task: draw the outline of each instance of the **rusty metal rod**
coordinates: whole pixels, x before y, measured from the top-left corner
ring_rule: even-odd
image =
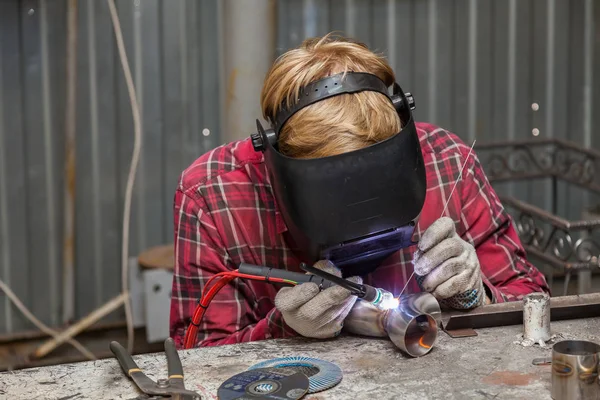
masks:
[[[522,172],[515,176],[510,171],[506,171],[506,175],[490,175],[490,181],[495,182],[519,181],[526,180],[532,180],[546,178],[550,178],[554,176],[551,171],[543,172]]]
[[[479,149],[482,150],[502,148],[509,147],[538,146],[551,145],[557,144],[555,139],[549,139],[542,138],[534,140],[527,139],[521,140],[501,141],[484,143],[479,146]]]
[[[442,323],[444,330],[450,331],[461,329],[473,329],[512,325],[518,325],[523,323],[523,301],[512,301],[514,302],[501,303],[482,306],[470,311],[450,311],[442,312]],[[554,297],[550,298],[551,317],[551,321],[596,317],[600,317],[600,293]]]
[[[75,171],[76,165],[75,149],[76,133],[76,111],[77,61],[77,20],[78,0],[69,0],[67,11],[67,64],[66,68],[67,90],[65,127],[65,164],[64,203],[64,222],[63,255],[63,323],[68,323],[73,320],[75,311],[75,278],[74,265],[75,251],[74,246],[75,224],[75,187],[76,175]]]
[[[510,196],[499,196],[499,197],[503,204],[517,208],[521,211],[549,222],[554,226],[568,231],[577,230],[586,230],[600,226],[600,219],[596,220],[591,220],[569,221],[563,218],[557,216],[543,209],[526,202],[522,201]]]
[[[583,182],[573,178],[565,174],[557,173],[551,170],[539,172],[515,172],[507,171],[505,175],[498,175],[490,174],[489,178],[492,183],[499,182],[519,181],[540,179],[545,178],[556,178],[580,187],[580,188],[590,190],[600,194],[600,185],[593,182]]]
[[[562,268],[568,272],[571,270],[600,270],[600,262],[571,262],[555,257],[544,252],[532,245],[524,244],[524,247],[527,253],[536,257],[556,268]]]
[[[548,145],[555,145],[589,155],[594,158],[600,158],[600,151],[589,148],[585,148],[575,143],[561,139],[534,139],[536,140],[524,139],[526,140],[504,141],[483,143],[478,146],[479,150],[485,150],[503,148],[541,147]]]
[[[221,71],[222,87],[222,140],[229,141],[240,139],[256,127],[255,119],[262,114],[256,96],[261,92],[262,82],[276,56],[277,30],[277,12],[278,2],[273,0],[249,0],[245,1],[229,0],[218,1],[222,16],[222,30],[219,40],[222,40]]]

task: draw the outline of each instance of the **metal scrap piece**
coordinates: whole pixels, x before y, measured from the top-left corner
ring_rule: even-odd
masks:
[[[531,293],[533,294],[526,295],[523,300],[523,339],[541,343],[543,343],[551,339],[550,320],[550,296],[545,293]]]
[[[537,358],[533,359],[532,364],[535,365],[539,366],[540,365],[551,365],[552,363],[552,358],[550,357],[543,357],[541,358]]]
[[[492,327],[512,325],[519,325],[523,323],[523,301],[514,301],[512,302],[501,303],[482,306],[472,310],[466,311],[455,310],[442,312],[442,325],[444,330],[449,331],[468,328],[474,329]],[[596,317],[600,317],[600,293],[591,293],[589,294],[555,297],[550,298],[551,318],[552,321],[587,318]]]
[[[476,331],[471,328],[463,328],[465,329],[445,330],[447,334],[453,338],[457,338],[468,337],[476,336],[478,335]]]

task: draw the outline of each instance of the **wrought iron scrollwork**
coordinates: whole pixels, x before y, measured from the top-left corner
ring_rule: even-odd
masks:
[[[585,186],[593,185],[595,175],[596,167],[600,161],[586,153],[575,151],[573,149],[557,146],[555,150],[554,163],[555,174],[556,176],[565,180]]]
[[[537,225],[533,217],[525,213],[521,212],[518,220],[517,227],[518,232],[522,241],[526,244],[532,245],[537,247],[541,247],[541,243],[543,243],[545,234],[543,230]]]
[[[516,215],[515,224],[517,231],[526,250],[535,255],[544,255],[552,258],[547,260],[556,267],[561,267],[567,269],[600,269],[600,242],[598,238],[600,234],[600,219],[595,223],[591,223],[586,227],[575,230],[567,229],[554,223],[551,218],[544,218],[543,209],[538,213],[531,213],[519,208],[518,204],[508,201],[508,207],[511,214]]]
[[[600,168],[600,152],[579,147],[569,143],[556,140],[548,140],[488,145],[479,146],[479,156],[485,168],[490,181],[499,180],[518,180],[533,177],[554,177],[576,184],[600,194],[600,177],[597,172]]]
[[[478,155],[490,181],[515,181],[527,179],[548,177],[572,183],[600,195],[600,152],[577,146],[572,143],[559,140],[533,140],[531,141],[499,143],[479,146]],[[508,207],[514,217],[517,230],[526,250],[541,258],[546,262],[556,267],[570,271],[576,269],[600,269],[600,219],[589,221],[567,221],[534,206],[512,198],[501,197],[504,205]]]

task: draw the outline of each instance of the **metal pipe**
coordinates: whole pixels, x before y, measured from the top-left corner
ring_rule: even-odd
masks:
[[[222,85],[224,92],[221,97],[223,104],[223,114],[224,126],[222,139],[227,142],[247,138],[251,132],[255,131],[257,118],[262,121],[259,100],[264,79],[276,56],[276,41],[277,3],[273,0],[225,0],[221,2],[223,17],[222,31],[223,41],[221,48],[223,67]]]
[[[412,357],[418,357],[427,354],[434,346],[437,340],[439,322],[441,322],[441,310],[439,304],[433,295],[429,293],[419,293],[401,297],[399,307],[391,310],[386,323],[386,329],[392,342],[399,348]]]
[[[600,386],[598,382],[598,372],[600,356],[600,345],[589,341],[571,340],[557,342],[553,347],[552,362],[552,373],[551,377],[552,383],[551,395],[554,400],[596,400],[600,398]]]
[[[75,153],[76,143],[76,113],[77,49],[77,14],[78,0],[69,0],[67,10],[67,92],[65,126],[65,162],[64,213],[63,260],[63,322],[68,324],[74,318],[75,310],[75,270],[74,266],[75,258],[75,206],[76,160]]]
[[[554,267],[563,269],[566,271],[574,271],[572,270],[581,271],[596,270],[600,269],[600,262],[597,257],[594,262],[577,262],[563,261],[562,259],[558,258],[546,253],[542,250],[540,250],[534,245],[530,245],[526,244],[524,245],[526,252],[540,259],[544,262]]]
[[[600,219],[586,219],[575,221],[570,221],[560,217],[541,208],[510,196],[501,196],[500,198],[502,202],[508,206],[514,207],[527,214],[541,219],[550,223],[554,226],[563,230],[570,231],[580,231],[587,230],[600,226]]]
[[[432,349],[436,342],[438,333],[438,328],[441,323],[441,309],[435,297],[429,293],[417,293],[400,296],[398,308],[383,310],[367,302],[358,300],[344,322],[344,326],[347,331],[354,334],[377,337],[388,337],[398,348],[411,357],[417,357],[425,355]]]
[[[359,299],[356,302],[351,311],[344,321],[344,327],[348,332],[359,335],[378,337],[388,337],[385,327],[386,320],[391,310],[383,310],[368,302]]]
[[[596,158],[600,158],[600,151],[592,148],[586,148],[574,142],[562,139],[554,138],[542,138],[538,139],[528,139],[509,141],[503,141],[483,143],[478,145],[479,151],[509,148],[526,147],[543,147],[549,145],[555,145],[563,147],[566,149],[577,151],[589,156]]]
[[[536,343],[540,341],[546,342],[551,338],[550,321],[551,314],[550,311],[550,296],[546,293],[533,293],[525,296],[523,300],[523,338],[527,340],[531,340]]]

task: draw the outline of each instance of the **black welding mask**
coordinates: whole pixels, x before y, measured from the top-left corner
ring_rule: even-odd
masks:
[[[344,277],[358,274],[363,275],[378,267],[382,261],[396,251],[412,245],[412,235],[424,202],[426,193],[426,177],[424,163],[413,117],[414,101],[409,93],[405,94],[397,83],[393,83],[391,95],[385,83],[373,74],[349,72],[327,77],[311,83],[301,89],[297,101],[289,107],[282,106],[266,131],[257,119],[258,132],[251,135],[255,151],[263,152],[276,203],[288,228],[287,242],[304,263],[313,263],[320,259],[329,259],[342,269]],[[397,111],[403,127],[399,133],[385,140],[358,150],[323,158],[301,159],[289,157],[278,152],[279,132],[290,117],[304,107],[334,96],[362,91],[374,91],[387,95]]]

